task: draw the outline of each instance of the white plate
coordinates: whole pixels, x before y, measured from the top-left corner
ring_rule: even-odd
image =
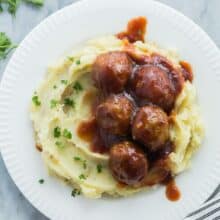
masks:
[[[0,90],[0,143],[3,158],[10,174],[20,190],[32,204],[48,217],[59,220],[65,219],[86,220],[109,220],[116,219],[125,220],[141,219],[160,220],[164,219],[173,220],[181,219],[200,204],[209,196],[220,181],[220,148],[219,129],[220,119],[219,115],[220,107],[218,96],[220,92],[220,54],[216,46],[204,32],[190,20],[174,10],[158,2],[142,0],[128,0],[124,1],[114,0],[109,1],[99,0],[86,0],[62,9],[45,20],[32,31],[19,46],[9,63],[4,74]],[[103,199],[95,200],[87,199],[81,196],[75,198],[71,197],[71,189],[54,178],[49,176],[39,154],[35,149],[32,128],[28,112],[28,106],[34,90],[43,78],[48,64],[61,56],[64,52],[68,52],[78,44],[96,36],[111,33],[116,33],[124,28],[129,19],[140,15],[146,16],[149,22],[148,31],[148,38],[153,40],[166,47],[178,48],[181,57],[193,65],[195,76],[195,83],[198,89],[199,99],[206,127],[206,139],[201,149],[193,159],[193,165],[191,169],[178,177],[177,182],[182,194],[181,200],[175,203],[169,202],[165,197],[163,187],[148,193],[142,193],[128,198],[116,199]],[[45,178],[45,182],[42,186],[37,181],[41,178]]]

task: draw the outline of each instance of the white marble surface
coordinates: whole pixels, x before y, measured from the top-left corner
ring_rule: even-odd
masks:
[[[19,43],[29,31],[43,19],[53,12],[75,1],[73,0],[45,0],[45,4],[43,8],[38,9],[22,4],[17,13],[15,18],[13,18],[7,13],[0,14],[0,32],[6,32],[13,40],[15,42]],[[0,155],[0,220],[44,220],[48,219],[38,212],[23,196],[16,187],[9,176]],[[159,1],[167,4],[179,10],[192,19],[204,29],[208,33],[218,46],[220,46],[220,21],[219,23],[220,16],[219,12],[220,6],[220,0],[159,0]],[[5,62],[0,61],[0,79],[1,77],[8,60],[3,61]]]

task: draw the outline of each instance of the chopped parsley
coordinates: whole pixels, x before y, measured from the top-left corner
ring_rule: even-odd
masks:
[[[14,44],[13,44],[10,39],[4,32],[0,32],[0,60],[5,59],[7,56],[11,51],[12,50],[18,46]],[[1,0],[0,1],[0,9],[1,7]]]
[[[59,138],[61,135],[61,131],[60,127],[56,127],[55,126],[54,131],[53,133],[55,138]]]
[[[74,159],[75,161],[79,161],[82,162],[83,168],[86,169],[87,167],[87,161],[86,160],[82,160],[79,156],[75,156]]]
[[[73,189],[71,193],[71,196],[75,197],[76,195],[80,195],[81,193],[81,191],[77,189]]]
[[[57,86],[55,85],[54,84],[53,89],[57,89]]]
[[[6,2],[8,5],[8,12],[12,14],[13,15],[15,15],[17,9],[20,3],[20,0],[6,0]]]
[[[83,87],[82,86],[79,82],[75,82],[74,86],[73,87],[76,92],[79,92],[83,90]]]
[[[86,169],[87,167],[87,163],[85,159],[83,162],[83,168]]]
[[[80,63],[80,60],[77,60],[76,63],[78,65],[80,65],[81,61]]]
[[[68,84],[68,80],[61,80],[61,83],[67,85]]]
[[[36,106],[40,106],[41,104],[41,103],[38,96],[36,95],[35,94],[32,98],[32,101]]]
[[[97,168],[97,172],[100,173],[102,172],[103,166],[100,164],[98,164],[96,168]]]
[[[44,4],[44,0],[24,0],[28,3],[30,3],[36,6],[42,6]]]
[[[52,99],[50,102],[50,108],[55,108],[57,106],[58,102],[57,100]]]
[[[72,57],[68,57],[68,60],[72,62],[74,61],[74,58]]]
[[[79,177],[80,180],[85,180],[86,178],[84,174],[80,174]]]
[[[64,148],[64,144],[62,142],[58,141],[56,141],[55,144],[58,148]]]
[[[72,133],[66,129],[64,129],[63,132],[63,136],[68,139],[71,139],[72,137]]]
[[[69,98],[65,98],[64,100],[64,104],[68,106],[74,107],[75,105],[75,104],[74,100],[73,100]]]
[[[75,161],[80,161],[82,159],[80,157],[76,156],[74,158]]]
[[[37,181],[41,184],[45,183],[44,182],[44,179],[40,179]]]
[[[12,15],[16,15],[15,14],[20,4],[21,0],[0,0],[0,12],[4,11],[3,10],[2,4],[5,4],[8,10],[8,12],[12,14]],[[23,2],[29,3],[35,6],[42,6],[44,4],[44,0],[23,0]]]

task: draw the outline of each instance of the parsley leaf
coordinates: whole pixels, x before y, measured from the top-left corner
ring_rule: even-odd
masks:
[[[63,136],[68,139],[71,139],[72,137],[72,133],[66,129],[64,129],[63,132]]]
[[[76,63],[78,65],[80,65],[81,61],[79,60],[77,60]]]
[[[85,159],[83,162],[83,168],[86,169],[87,167],[87,161]]]
[[[103,166],[100,164],[98,164],[96,168],[97,168],[97,172],[100,173],[102,172]]]
[[[72,62],[74,61],[74,58],[72,57],[68,57],[68,60]]]
[[[37,181],[41,184],[45,183],[44,182],[44,179],[40,179]]]
[[[74,100],[72,100],[69,98],[65,98],[64,100],[64,104],[68,106],[74,107],[75,105],[75,104]]]
[[[57,89],[57,86],[55,85],[54,84],[53,89]]]
[[[36,95],[35,94],[32,98],[32,101],[36,106],[40,106],[41,104],[41,103],[38,96]]]
[[[80,174],[79,177],[80,180],[85,180],[86,178],[84,174]]]
[[[17,47],[14,43],[13,45],[10,39],[4,32],[0,32],[0,60],[5,59],[12,49],[16,48]]]
[[[76,161],[81,161],[84,169],[88,168],[87,167],[87,161],[86,160],[82,160],[79,156],[75,156],[74,159]]]
[[[20,0],[6,0],[6,2],[8,5],[8,12],[12,14],[13,15],[15,15],[17,9],[20,3]]]
[[[82,86],[79,82],[75,82],[74,86],[73,87],[76,92],[79,92],[83,90],[83,87]]]
[[[64,144],[62,142],[58,141],[56,141],[55,144],[57,147],[62,149],[63,147],[64,149]]]
[[[69,80],[61,80],[61,83],[67,85],[68,81]]]
[[[0,2],[0,12],[3,12],[3,7],[2,9],[1,0]]]
[[[80,195],[81,193],[81,191],[77,189],[73,189],[71,193],[71,194],[74,198],[76,195]]]
[[[82,159],[80,157],[76,156],[74,158],[75,161],[80,161]]]
[[[30,3],[37,6],[42,6],[44,4],[44,0],[24,0],[28,3]]]
[[[54,131],[53,133],[55,138],[59,138],[61,135],[61,131],[60,127],[56,127],[55,126]]]
[[[57,100],[52,99],[50,102],[50,108],[55,108],[57,106],[58,102]]]

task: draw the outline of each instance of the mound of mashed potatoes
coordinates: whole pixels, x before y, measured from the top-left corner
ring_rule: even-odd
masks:
[[[91,67],[94,61],[99,54],[111,51],[118,51],[122,50],[124,46],[124,42],[114,36],[106,36],[89,41],[85,47],[66,56],[48,68],[46,77],[33,96],[30,111],[31,118],[35,133],[36,145],[40,150],[46,165],[51,173],[67,181],[82,192],[85,196],[93,198],[98,198],[105,194],[113,196],[126,196],[141,190],[145,190],[149,187],[137,188],[133,188],[129,186],[125,186],[121,187],[113,177],[108,167],[108,155],[95,153],[90,150],[88,142],[80,138],[77,134],[78,125],[84,120],[89,119],[91,115],[91,106],[97,94],[97,90],[93,85],[91,77]],[[197,104],[195,87],[188,80],[184,86],[176,101],[175,106],[171,114],[172,124],[170,127],[170,138],[173,142],[175,146],[174,152],[169,155],[169,161],[173,174],[178,174],[188,168],[190,163],[191,158],[201,144],[204,134],[204,130]],[[158,53],[166,57],[173,62],[174,65],[179,65],[179,59],[175,52],[162,49],[153,43],[136,41],[134,47],[137,53],[144,54]]]

